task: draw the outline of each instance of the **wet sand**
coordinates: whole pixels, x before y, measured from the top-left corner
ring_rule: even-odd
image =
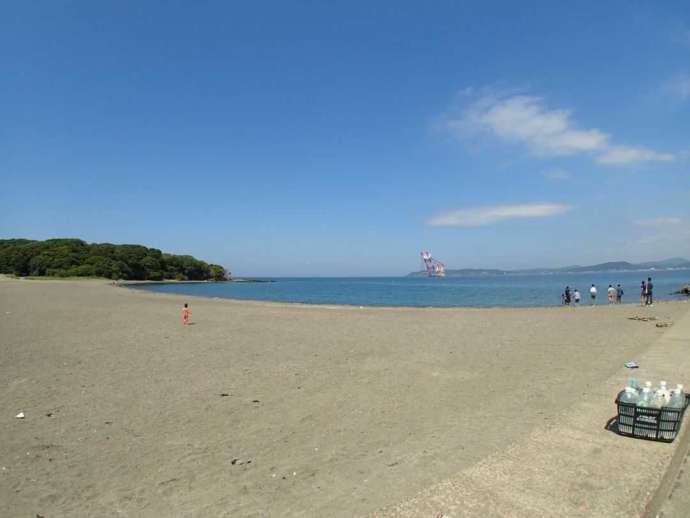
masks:
[[[667,329],[627,318],[641,314],[672,322],[688,314],[688,302],[660,303],[648,309],[633,305],[568,308],[492,309],[412,309],[311,306],[205,299],[162,295],[109,286],[103,281],[27,281],[0,279],[0,516],[359,516],[392,506],[521,442],[534,431],[559,421],[570,406],[586,398],[599,384],[620,372],[623,362],[640,358]],[[181,306],[190,302],[193,326],[181,325]]]

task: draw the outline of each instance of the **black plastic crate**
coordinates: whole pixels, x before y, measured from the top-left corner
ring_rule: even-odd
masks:
[[[665,442],[672,442],[676,437],[680,429],[684,413],[690,403],[690,394],[686,394],[685,407],[681,409],[668,407],[656,408],[640,408],[635,404],[622,402],[621,398],[625,391],[621,391],[615,400],[618,410],[617,425],[618,433],[622,435]]]

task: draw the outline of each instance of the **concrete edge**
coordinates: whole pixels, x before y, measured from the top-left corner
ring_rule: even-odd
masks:
[[[675,482],[679,474],[684,459],[690,450],[690,425],[686,422],[682,422],[680,432],[676,439],[678,444],[657,489],[655,491],[647,503],[642,518],[657,518],[664,503],[670,496]],[[690,406],[686,410],[683,421],[687,421],[687,414],[690,413]]]
[[[645,491],[636,493],[636,504],[633,509],[617,507],[618,513],[606,509],[596,516],[618,516],[656,518],[673,489],[686,454],[690,448],[690,419],[684,416],[685,426],[681,422],[681,427],[674,442],[666,443],[633,438],[624,438],[624,442],[628,443],[632,447],[638,441],[642,447],[650,446],[654,449],[644,448],[647,456],[658,453],[664,458],[649,466],[656,472],[648,478]],[[454,475],[422,490],[407,500],[380,508],[367,515],[372,518],[386,516],[431,516],[436,514],[423,514],[420,507],[413,504],[414,500],[444,504],[444,495],[426,494],[435,487],[452,482],[458,475]],[[686,312],[673,324],[678,324],[665,331],[650,344],[641,359],[653,363],[659,354],[664,355],[666,342],[686,342],[686,331],[690,331],[690,312]],[[503,509],[503,513],[487,513],[485,509],[482,514],[462,513],[458,516],[523,516],[520,509],[511,514]],[[571,514],[561,509],[548,516],[570,516],[581,515],[579,510],[571,509]],[[518,440],[514,444],[518,446],[532,440],[534,434],[530,434],[528,438]],[[611,403],[612,397],[610,393],[599,394],[601,399]],[[534,510],[524,509],[524,516],[535,516]],[[624,372],[627,379],[630,372],[620,367],[617,373]],[[613,494],[617,488],[609,485],[609,492]],[[605,382],[608,383],[619,374],[614,374]],[[571,418],[575,414],[569,410],[568,414]],[[540,515],[547,516],[542,508]],[[690,406],[686,411],[690,415]],[[459,473],[468,473],[467,469]],[[429,510],[424,506],[424,512]],[[513,500],[507,502],[509,506]]]

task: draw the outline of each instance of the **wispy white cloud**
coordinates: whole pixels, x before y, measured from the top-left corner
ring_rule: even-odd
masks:
[[[682,74],[673,78],[664,85],[664,89],[667,93],[676,97],[684,101],[690,99],[690,74]]]
[[[552,203],[534,203],[532,204],[493,206],[488,206],[447,211],[439,214],[430,219],[427,223],[432,226],[448,226],[467,227],[482,226],[506,220],[528,218],[535,218],[551,216],[566,212],[572,208],[568,205]]]
[[[548,108],[541,97],[522,95],[506,95],[485,94],[470,103],[457,115],[446,115],[445,120],[446,127],[461,139],[478,134],[487,134],[504,141],[516,143],[526,146],[533,155],[542,157],[584,154],[597,157],[598,162],[606,164],[624,164],[643,161],[674,160],[673,155],[654,151],[646,148],[616,145],[612,144],[610,135],[596,128],[582,129],[572,121],[572,110]]]
[[[569,172],[562,169],[554,168],[556,169],[551,169],[545,170],[542,174],[546,179],[553,180],[566,180],[572,178]]]
[[[622,164],[626,164],[643,161],[673,161],[675,157],[671,154],[665,153],[661,153],[645,148],[640,147],[618,146],[613,146],[608,149],[602,154],[597,157],[596,162],[603,164],[611,164],[615,165]]]
[[[574,128],[570,118],[571,112],[567,110],[550,110],[545,107],[541,98],[522,95],[516,95],[504,98],[487,95],[469,105],[460,118],[448,120],[448,127],[460,133],[482,131],[487,132],[505,140],[525,144],[535,155],[567,155],[584,151],[592,151],[604,148],[608,139],[607,135],[597,130],[581,130]]]
[[[639,226],[652,227],[665,226],[674,225],[678,225],[682,223],[682,219],[677,217],[658,217],[655,218],[635,220],[634,223]]]

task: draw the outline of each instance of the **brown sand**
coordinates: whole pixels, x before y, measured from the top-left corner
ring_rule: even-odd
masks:
[[[599,383],[619,371],[623,362],[636,359],[666,330],[652,323],[627,319],[642,314],[671,322],[690,311],[688,303],[660,303],[649,309],[633,305],[570,308],[496,309],[380,309],[274,304],[186,298],[115,288],[99,281],[0,281],[0,516],[359,516],[392,505],[499,452],[560,417]],[[190,301],[193,326],[181,326],[181,306]]]

